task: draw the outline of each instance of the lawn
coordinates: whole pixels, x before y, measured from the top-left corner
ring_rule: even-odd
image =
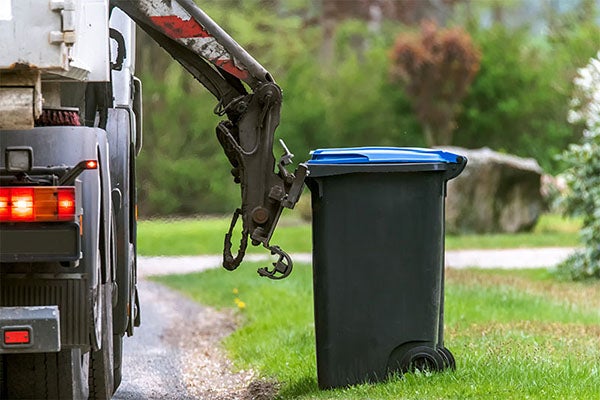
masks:
[[[167,220],[152,220],[140,221],[138,225],[138,250],[141,255],[149,256],[166,255],[186,255],[221,254],[223,247],[223,237],[229,226],[229,218],[210,218]],[[552,213],[541,217],[534,231],[530,233],[482,235],[446,235],[446,250],[479,248],[483,249],[529,247],[569,247],[578,245],[578,231],[581,225],[579,220],[565,219]],[[311,225],[293,215],[282,218],[271,242],[278,245],[289,253],[311,253]],[[265,251],[250,246],[249,252]],[[237,249],[238,244],[234,243],[233,249]]]
[[[317,387],[312,300],[312,274],[309,266],[299,265],[288,279],[274,282],[257,277],[255,270],[259,265],[249,264],[232,273],[221,270],[211,270],[198,274],[163,277],[157,280],[184,292],[197,301],[219,308],[234,308],[239,316],[240,328],[223,342],[238,369],[252,368],[264,378],[279,382],[281,399],[568,399],[597,399],[600,394],[600,282],[561,282],[546,270],[448,270],[446,286],[446,344],[457,358],[457,370],[440,373],[412,373],[392,378],[384,383],[320,392]]]

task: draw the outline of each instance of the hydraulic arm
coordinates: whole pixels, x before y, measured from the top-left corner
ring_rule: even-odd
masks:
[[[259,274],[275,279],[283,278],[291,272],[292,262],[289,256],[277,246],[269,243],[284,206],[292,209],[301,195],[307,168],[301,164],[293,174],[286,170],[293,156],[282,143],[285,152],[276,165],[273,150],[274,133],[279,123],[282,98],[282,91],[267,71],[191,0],[111,0],[111,6],[120,8],[214,95],[218,102],[213,112],[226,118],[217,125],[216,134],[232,166],[233,180],[241,186],[242,202],[241,207],[235,211],[229,232],[225,235],[223,266],[231,271],[241,264],[249,239],[253,245],[262,245],[278,257],[272,269],[260,268]],[[242,220],[242,237],[237,256],[232,254],[231,236],[239,216]]]

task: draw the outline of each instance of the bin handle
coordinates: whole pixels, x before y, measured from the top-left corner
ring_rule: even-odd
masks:
[[[451,163],[452,167],[449,169],[445,171],[445,178],[447,181],[452,179],[458,176],[464,169],[468,161],[466,157],[462,156],[457,156],[456,161],[456,163]]]

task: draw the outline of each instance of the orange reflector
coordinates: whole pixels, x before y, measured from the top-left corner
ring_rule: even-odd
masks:
[[[97,161],[95,160],[90,160],[85,162],[87,163],[85,164],[87,169],[97,169]]]
[[[64,187],[45,187],[8,187],[0,188],[0,222],[29,222],[70,221],[74,219],[76,215],[76,210],[75,187],[68,186]]]
[[[7,344],[17,345],[18,344],[26,344],[30,343],[30,334],[29,330],[8,330],[4,332],[4,343]]]

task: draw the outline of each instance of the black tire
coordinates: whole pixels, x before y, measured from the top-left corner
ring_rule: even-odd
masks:
[[[4,399],[8,397],[6,392],[7,390],[5,382],[4,371],[4,365],[5,361],[4,360],[5,356],[4,355],[0,355],[0,399]]]
[[[112,312],[112,283],[100,284],[100,298],[102,302],[102,311],[101,321],[102,325],[101,342],[101,348],[96,351],[92,351],[90,355],[89,388],[90,399],[98,399],[105,400],[111,398],[115,388],[113,370],[114,366]]]
[[[400,362],[403,372],[415,371],[415,370],[432,372],[444,370],[444,360],[436,349],[426,346],[416,346],[407,351]]]
[[[4,356],[4,376],[5,390],[3,394],[9,399],[17,399],[21,398],[30,399],[87,399],[89,392],[88,387],[89,353],[82,353],[80,348],[66,349],[56,353],[10,354]]]
[[[456,362],[454,357],[450,350],[444,347],[438,347],[437,350],[438,352],[442,357],[444,361],[444,369],[448,369],[455,370],[456,368]]]

